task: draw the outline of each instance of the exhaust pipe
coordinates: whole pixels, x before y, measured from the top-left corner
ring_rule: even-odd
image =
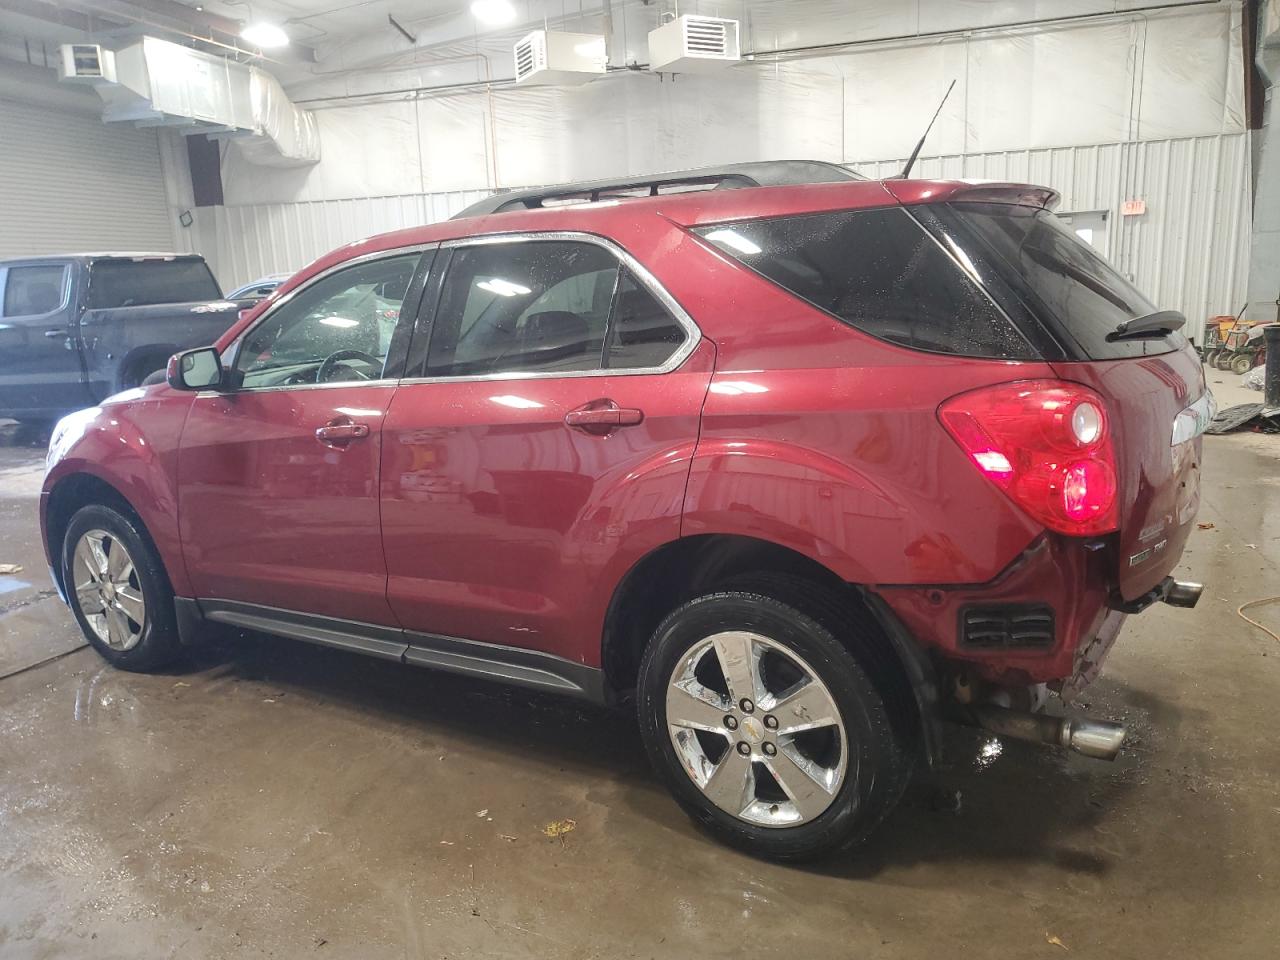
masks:
[[[1203,584],[1189,581],[1179,581],[1173,580],[1170,585],[1164,597],[1164,602],[1176,607],[1190,608],[1196,605],[1203,591]]]
[[[1127,734],[1124,724],[1082,718],[1058,717],[1040,713],[1031,713],[987,705],[974,705],[970,710],[973,721],[978,726],[993,733],[1010,738],[1062,747],[1098,759],[1115,760]]]

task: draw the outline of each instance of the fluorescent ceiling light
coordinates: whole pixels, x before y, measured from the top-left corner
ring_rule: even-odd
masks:
[[[359,325],[359,321],[349,318],[338,316],[323,317],[319,322],[326,325],[339,328],[351,328]]]
[[[762,252],[762,248],[754,242],[731,229],[719,229],[705,234],[708,240],[721,243],[732,248],[745,255],[754,255]]]
[[[526,295],[532,292],[529,287],[500,278],[492,278],[477,282],[476,286],[483,290],[505,297],[511,297],[519,295]]]
[[[471,13],[480,23],[491,26],[500,26],[512,23],[516,20],[517,12],[513,3],[508,0],[475,0],[470,7]]]
[[[248,25],[243,29],[240,35],[246,42],[263,49],[273,49],[287,46],[291,42],[287,33],[280,26],[265,22],[256,22]]]

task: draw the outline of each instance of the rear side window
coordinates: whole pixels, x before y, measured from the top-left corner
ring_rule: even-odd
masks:
[[[666,307],[610,251],[595,243],[573,240],[531,240],[461,246],[453,250],[431,327],[426,374],[431,377],[574,373],[602,370],[634,371],[659,369],[675,356],[690,336]]]
[[[618,269],[617,261],[605,250],[589,242],[537,241],[463,247],[455,250],[446,276],[431,336],[428,360],[429,376],[461,376],[530,372],[599,370]]]
[[[606,366],[615,369],[642,369],[658,367],[665,363],[682,344],[686,335],[684,330],[651,293],[636,281],[629,271],[624,271],[619,282],[606,354]]]
[[[98,309],[211,300],[221,299],[221,292],[205,262],[198,259],[160,260],[156,259],[128,260],[99,260],[91,266],[87,308]]]
[[[1121,322],[1156,311],[1156,307],[1057,217],[1042,209],[1004,204],[955,203],[950,206],[961,227],[992,250],[1028,289],[1038,303],[1030,305],[1077,343],[1089,359],[1107,359],[1163,353],[1177,349],[1183,341],[1181,333],[1149,339],[1108,342],[1107,338]]]
[[[870,335],[909,348],[941,353],[1004,359],[1035,359],[1037,351],[963,270],[901,207],[860,211],[844,211],[707,226],[695,231],[715,246],[788,291]]]
[[[42,264],[38,265],[12,267],[7,270],[7,279],[4,285],[3,309],[0,314],[6,317],[33,316],[47,314],[56,310],[62,305],[67,269],[66,264]]]

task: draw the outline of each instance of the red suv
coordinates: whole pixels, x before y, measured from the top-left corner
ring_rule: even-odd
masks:
[[[1046,686],[1068,701],[1094,676],[1125,615],[1160,600],[1190,606],[1201,588],[1171,580],[1198,506],[1200,439],[1213,404],[1178,313],[1158,310],[1049,213],[1055,193],[1027,185],[859,178],[826,164],[758,164],[494,196],[449,222],[380,236],[339,249],[292,278],[216,343],[173,358],[166,383],[131,390],[61,421],[52,437],[40,511],[53,574],[89,641],[115,666],[146,670],[176,655],[207,620],[607,703],[634,697],[647,750],[681,806],[725,841],[784,860],[831,852],[863,839],[896,803],[917,762],[936,758],[939,716],[1113,757],[1124,728],[1040,711]]]

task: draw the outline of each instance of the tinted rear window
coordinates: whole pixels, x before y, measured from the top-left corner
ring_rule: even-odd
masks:
[[[1179,348],[1184,341],[1180,333],[1152,339],[1107,342],[1107,337],[1120,322],[1155,311],[1156,307],[1065,224],[1047,211],[1014,205],[957,203],[951,205],[961,226],[996,253],[1008,269],[1013,269],[1036,302],[1030,306],[1078,344],[1088,359],[1107,359],[1163,353]]]
[[[905,347],[939,353],[1006,359],[1032,359],[1037,352],[965,272],[901,207],[860,211],[843,211],[700,227],[696,232],[721,250],[802,299],[873,336]]]
[[[189,302],[221,299],[221,291],[204,261],[197,259],[171,260],[106,260],[95,262],[91,269],[87,306],[93,309]]]

